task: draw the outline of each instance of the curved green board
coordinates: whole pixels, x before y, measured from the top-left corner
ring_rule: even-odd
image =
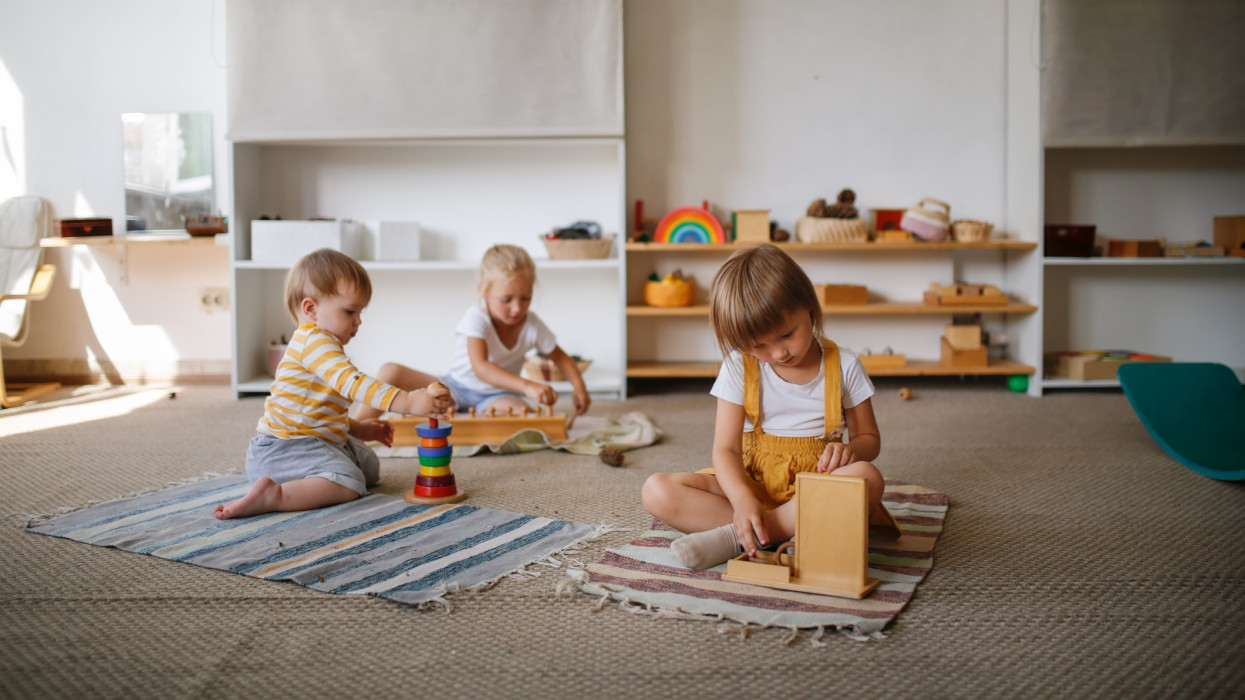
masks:
[[[1218,480],[1245,480],[1245,388],[1232,370],[1225,365],[1213,363],[1138,363],[1122,364],[1117,372],[1120,384],[1142,423],[1161,447],[1180,463],[1200,474]]]

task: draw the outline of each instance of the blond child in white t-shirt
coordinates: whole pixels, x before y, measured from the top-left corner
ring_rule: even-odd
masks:
[[[524,378],[520,375],[526,354],[533,348],[550,359],[572,385],[572,400],[576,416],[587,411],[591,400],[575,361],[558,346],[554,335],[530,307],[536,276],[535,264],[523,248],[512,245],[494,245],[484,255],[480,267],[479,303],[468,308],[456,329],[456,351],[448,372],[441,378],[395,363],[385,363],[377,373],[379,379],[400,388],[410,390],[423,388],[439,380],[450,389],[459,411],[471,408],[482,411],[492,408],[504,412],[511,408],[520,411],[532,402],[551,406],[558,400],[557,392],[548,384]],[[380,414],[373,406],[359,405],[355,411],[356,418],[369,418]]]

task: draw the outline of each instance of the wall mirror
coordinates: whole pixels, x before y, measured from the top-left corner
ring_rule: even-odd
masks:
[[[186,218],[214,213],[214,191],[211,114],[206,112],[192,113],[126,113],[122,115],[126,224],[126,231],[183,231]]]

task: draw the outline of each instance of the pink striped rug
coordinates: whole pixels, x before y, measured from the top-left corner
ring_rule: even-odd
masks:
[[[914,596],[916,588],[932,568],[934,546],[942,531],[950,498],[923,487],[888,480],[883,502],[903,529],[902,538],[871,537],[868,576],[880,579],[882,583],[864,599],[856,600],[782,590],[721,580],[726,564],[702,572],[683,568],[670,552],[670,544],[682,534],[656,520],[650,529],[621,549],[611,550],[599,561],[575,573],[581,592],[620,602],[624,606],[678,619],[731,620],[751,626],[803,629],[838,630],[856,638],[882,637],[882,631]]]

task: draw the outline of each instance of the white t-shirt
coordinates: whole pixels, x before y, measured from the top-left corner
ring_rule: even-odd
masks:
[[[489,360],[507,371],[518,375],[522,369],[525,354],[532,348],[543,354],[549,354],[557,347],[556,338],[535,313],[529,310],[527,319],[513,347],[506,347],[498,336],[487,311],[477,305],[469,308],[456,328],[456,352],[447,376],[452,381],[467,389],[485,393],[496,391],[496,387],[481,380],[474,373],[467,348],[468,338],[482,338],[486,342]]]
[[[770,364],[758,361],[761,388],[760,395],[760,419],[764,433],[785,437],[825,437],[836,440],[843,436],[847,421],[831,430],[825,426],[824,375],[824,357],[816,378],[808,384],[800,385],[788,383],[777,375]],[[854,351],[839,346],[843,410],[857,406],[873,395],[875,388]],[[710,394],[738,405],[744,406],[744,375],[741,354],[733,350],[722,366]],[[745,416],[744,432],[753,430],[752,422]]]

